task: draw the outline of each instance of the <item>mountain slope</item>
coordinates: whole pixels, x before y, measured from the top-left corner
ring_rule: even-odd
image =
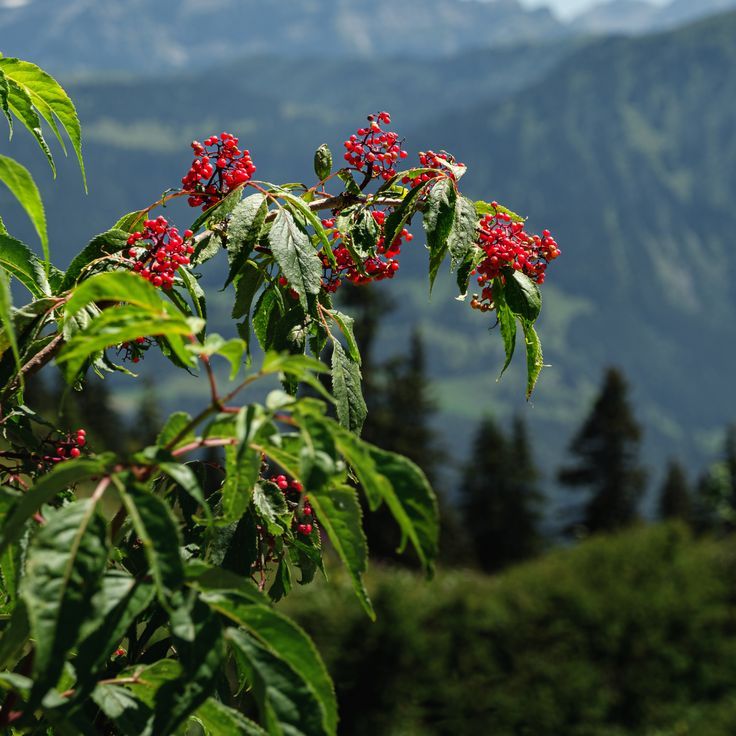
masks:
[[[52,71],[119,70],[149,73],[192,66],[209,67],[246,54],[282,55],[290,58],[320,55],[329,58],[394,54],[426,58],[454,53],[470,48],[512,45],[535,39],[541,40],[564,34],[564,28],[546,9],[526,10],[515,0],[401,0],[374,0],[368,4],[348,0],[291,0],[287,3],[252,0],[120,0],[105,3],[94,0],[33,0],[20,7],[0,8],[0,34],[6,55],[17,54],[35,61]]]

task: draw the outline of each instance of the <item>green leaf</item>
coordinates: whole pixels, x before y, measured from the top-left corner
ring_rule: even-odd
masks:
[[[0,108],[3,112],[8,122],[11,136],[12,138],[13,123],[8,104],[9,89],[7,80],[3,72],[0,69]]]
[[[187,268],[182,268],[176,273],[184,284],[192,300],[195,310],[196,315],[205,321],[207,317],[207,312],[206,295],[198,279]],[[176,293],[174,290],[170,290],[166,293],[169,297]],[[187,311],[180,308],[181,312]]]
[[[279,488],[272,483],[255,483],[253,494],[253,507],[263,521],[269,533],[275,536],[280,536],[290,529],[292,515],[287,505],[283,494]]]
[[[226,636],[237,654],[236,659],[250,684],[261,714],[261,719],[269,733],[293,736],[332,736],[337,732],[326,727],[320,704],[309,684],[284,661],[250,635],[234,629],[227,629]]]
[[[227,230],[227,246],[230,271],[225,286],[229,285],[244,266],[253,248],[258,242],[268,210],[268,203],[264,194],[257,193],[240,201],[233,211]]]
[[[35,256],[27,245],[9,235],[0,235],[0,266],[24,285],[34,297],[39,298],[50,295],[50,289],[43,262]]]
[[[213,333],[208,336],[203,344],[190,345],[189,347],[195,354],[211,356],[218,355],[226,359],[231,367],[230,381],[235,379],[242,365],[242,360],[246,347],[245,342],[238,338],[233,338],[229,340],[225,340],[222,336]]]
[[[143,734],[151,716],[151,710],[147,705],[133,695],[128,688],[117,685],[106,683],[97,686],[91,694],[91,699],[111,722],[118,728],[120,733],[131,734]]]
[[[399,525],[403,537],[411,542],[428,574],[432,571],[437,552],[439,529],[436,497],[421,469],[409,460],[393,453],[383,451],[367,443],[333,422],[323,419],[327,426],[332,432],[339,450],[354,470],[372,509],[385,502]]]
[[[322,245],[322,252],[326,255],[333,265],[337,265],[332,248],[332,244],[321,222],[321,219],[312,211],[307,202],[300,198],[296,197],[279,187],[278,196],[284,199],[286,205],[299,221],[299,216],[312,226],[318,239],[319,239]]]
[[[332,357],[332,390],[336,403],[337,416],[340,423],[352,432],[359,434],[367,415],[367,408],[362,394],[361,383],[362,378],[359,364],[353,360],[347,355],[339,341],[334,339]]]
[[[194,472],[188,465],[172,461],[171,462],[163,461],[160,459],[170,454],[164,451],[159,451],[157,459],[159,469],[184,490],[202,509],[204,514],[209,522],[212,518],[212,513],[209,505],[206,500],[203,490]]]
[[[164,683],[157,692],[155,698],[155,714],[151,732],[152,736],[171,733],[205,702],[214,689],[217,680],[221,675],[221,668],[224,655],[224,645],[222,637],[222,628],[218,618],[207,605],[196,600],[191,614],[194,630],[194,635],[191,641],[180,640],[174,635],[174,643],[182,668],[182,674],[176,679]]]
[[[427,243],[430,253],[429,279],[431,291],[440,266],[443,261],[448,250],[448,239],[454,225],[457,194],[454,182],[447,177],[436,182],[429,190],[423,217],[423,224],[427,237]]]
[[[519,271],[506,269],[504,273],[505,277],[505,285],[504,289],[506,301],[512,312],[524,320],[533,323],[540,314],[542,302],[539,287],[525,274]]]
[[[361,365],[361,355],[354,334],[354,319],[351,317],[342,313],[337,310],[328,310],[329,315],[338,325],[342,333],[346,339],[349,355],[352,360],[359,365]]]
[[[241,184],[231,191],[221,200],[217,204],[202,212],[191,225],[189,229],[196,233],[206,222],[209,225],[221,222],[229,216],[242,198],[243,188]],[[197,260],[195,256],[195,262],[202,262]]]
[[[317,295],[321,289],[322,275],[322,264],[315,250],[306,234],[298,228],[291,213],[286,210],[280,210],[277,215],[269,234],[269,241],[273,255],[283,274],[288,280],[290,285],[299,295],[300,302],[305,310],[308,310],[307,294]]]
[[[540,373],[544,366],[541,343],[532,323],[522,319],[522,325],[525,339],[527,359],[527,400],[531,397]]]
[[[341,221],[344,215],[338,216],[338,229],[345,234],[343,241],[347,247],[354,262],[358,268],[362,270],[362,265],[365,259],[374,254],[378,240],[381,235],[381,229],[369,210],[363,208],[358,211],[357,220],[353,221],[352,216],[345,216],[349,227],[345,227]]]
[[[267,732],[263,730],[260,726],[232,708],[226,706],[213,698],[209,698],[196,712],[194,717],[205,730],[207,736],[232,736],[236,734],[243,736],[268,736]]]
[[[86,191],[86,179],[81,148],[81,127],[74,105],[62,87],[49,75],[34,64],[15,58],[1,58],[0,69],[11,84],[15,83],[24,91],[34,106],[56,134],[63,147],[63,140],[56,125],[54,118],[58,119],[66,132],[76,153]]]
[[[327,144],[321,144],[316,150],[314,156],[314,171],[319,181],[325,181],[330,175],[332,170],[333,160],[332,154]]]
[[[225,448],[226,470],[226,478],[221,490],[222,523],[231,523],[238,520],[245,512],[250,503],[255,486],[260,474],[261,460],[260,453],[250,447],[250,443],[266,419],[262,409],[256,405],[252,404],[241,409],[235,420],[235,435],[238,440],[238,446],[229,445]]]
[[[478,218],[472,201],[461,195],[455,202],[455,215],[447,242],[451,257],[452,267],[455,268],[465,262],[477,242]]]
[[[173,317],[168,313],[153,315],[148,311],[132,306],[122,306],[108,309],[91,321],[88,327],[76,333],[55,358],[58,364],[66,363],[65,373],[69,379],[73,379],[82,368],[88,359],[108,348],[145,336],[164,336],[172,351],[184,366],[193,366],[193,356],[186,348],[182,338],[198,333],[203,325],[203,321],[195,318],[184,319],[172,306]]]
[[[168,417],[157,438],[156,443],[160,446],[164,447],[177,440],[176,444],[169,449],[174,449],[181,444],[185,444],[194,438],[194,432],[192,428],[188,432],[184,432],[191,424],[192,419],[191,415],[185,412],[175,412]]]
[[[103,456],[94,459],[82,458],[66,460],[58,464],[50,471],[39,478],[36,482],[23,496],[17,505],[9,515],[0,533],[0,551],[19,540],[23,533],[27,521],[41,506],[50,502],[56,494],[79,482],[104,473],[109,459]]]
[[[119,570],[107,570],[104,575],[100,587],[91,602],[92,616],[82,627],[74,665],[79,681],[75,698],[84,697],[106,666],[109,659],[136,619],[151,603],[155,594],[154,585],[144,580],[137,580],[127,573]]]
[[[254,308],[252,321],[253,329],[259,343],[264,350],[268,350],[271,346],[276,327],[283,313],[283,301],[280,294],[276,288],[269,288],[263,291]]]
[[[22,367],[13,320],[12,309],[12,299],[7,276],[5,271],[0,268],[0,324],[4,330],[3,338],[7,340],[11,348],[15,363],[16,368],[19,376]],[[21,375],[21,388],[23,384]]]
[[[94,237],[84,249],[73,259],[64,276],[58,291],[65,291],[73,286],[83,272],[91,263],[121,251],[127,246],[128,234],[124,229],[112,229]]]
[[[494,215],[500,213],[508,215],[513,221],[520,223],[525,222],[525,218],[505,207],[498,204],[489,203],[482,201],[475,201],[474,207],[479,217],[489,214]]]
[[[179,548],[180,542],[178,526],[167,503],[137,485],[130,484],[124,489],[119,487],[121,498],[137,536],[141,541],[160,602],[168,612],[172,610],[172,595],[183,585],[184,571]]]
[[[8,93],[7,98],[9,109],[23,124],[35,139],[41,149],[44,153],[51,167],[54,177],[56,176],[56,167],[50,150],[42,132],[40,119],[34,108],[30,97],[26,91],[13,80],[6,78]]]
[[[115,224],[112,229],[115,230],[122,230],[129,234],[143,230],[145,220],[149,218],[149,209],[143,209],[128,213],[120,218]]]
[[[384,241],[388,247],[392,243],[415,212],[417,202],[419,197],[425,189],[427,183],[421,183],[408,192],[404,197],[402,202],[386,219],[384,229]]]
[[[142,307],[157,313],[164,312],[166,304],[158,290],[149,282],[137,274],[130,272],[110,272],[95,275],[86,280],[76,288],[64,307],[67,318],[73,316],[88,305],[103,302],[125,303]],[[104,234],[98,238],[103,238],[108,234]]]
[[[202,594],[201,598],[212,608],[238,625],[260,641],[274,657],[286,664],[306,685],[318,702],[317,710],[321,715],[321,720],[327,733],[335,733],[337,724],[337,707],[333,685],[323,661],[310,638],[295,622],[267,606],[253,604],[232,594],[228,595],[221,592],[211,591]]]
[[[365,535],[362,526],[362,513],[356,490],[348,487],[342,487],[324,491],[310,491],[310,501],[317,514],[317,518],[322,528],[326,531],[335,550],[349,572],[355,592],[369,617],[375,621],[375,614],[362,578],[367,569],[368,549]]]
[[[106,524],[96,512],[97,502],[91,498],[70,504],[53,513],[32,541],[26,564],[26,572],[21,584],[20,594],[27,608],[32,636],[35,642],[35,652],[33,664],[34,684],[32,700],[36,702],[55,684],[62,671],[67,652],[73,647],[82,624],[89,615],[91,600],[99,586],[107,559]]]
[[[29,171],[13,159],[5,156],[0,155],[0,179],[8,188],[24,209],[32,223],[41,241],[45,260],[48,265],[49,262],[48,237],[47,233],[45,212],[39,191]]]
[[[505,355],[505,361],[499,377],[501,378],[511,363],[515,349],[517,328],[516,327],[516,317],[506,305],[502,306],[497,306],[497,312],[500,329],[504,345]]]

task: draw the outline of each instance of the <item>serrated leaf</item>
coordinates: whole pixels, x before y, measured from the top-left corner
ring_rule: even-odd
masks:
[[[527,359],[527,400],[531,397],[542,369],[544,367],[542,349],[541,343],[532,323],[522,319],[522,325],[525,339]]]
[[[322,264],[308,237],[296,224],[291,213],[282,209],[278,213],[268,236],[273,255],[283,274],[291,286],[299,295],[300,302],[306,311],[308,307],[307,294],[316,295],[320,292],[323,272]]]
[[[381,234],[380,227],[369,210],[363,208],[358,211],[357,220],[349,219],[350,225],[343,239],[356,265],[361,268],[364,260],[374,253]]]
[[[524,320],[533,323],[539,316],[542,304],[541,293],[538,286],[525,274],[516,270],[511,271],[507,269],[504,273],[506,277],[504,287],[505,300],[512,312]]]
[[[271,483],[256,483],[253,493],[253,507],[260,517],[264,521],[269,533],[279,537],[289,529],[292,517],[283,494],[279,488]]]
[[[267,288],[261,295],[254,306],[252,320],[253,330],[259,343],[264,350],[269,350],[276,327],[283,313],[283,303],[280,293],[274,288]]]
[[[0,533],[0,551],[4,550],[7,545],[15,543],[22,536],[26,522],[42,506],[50,502],[56,494],[79,482],[104,473],[109,458],[108,457],[70,459],[58,464],[51,470],[39,478],[23,496],[16,507],[9,513]]]
[[[247,718],[237,711],[210,697],[197,711],[194,717],[200,725],[204,728],[206,736],[230,736],[237,734],[244,736],[269,736],[257,723]]]
[[[5,156],[0,155],[0,179],[7,187],[23,208],[31,221],[40,239],[46,263],[49,264],[48,236],[47,232],[45,212],[39,191],[29,171],[13,159]]]
[[[224,643],[222,637],[222,628],[218,618],[208,606],[197,600],[194,604],[191,614],[194,631],[191,641],[180,640],[174,635],[174,642],[182,667],[182,673],[177,679],[166,682],[156,692],[154,704],[155,715],[149,734],[153,736],[171,733],[205,702],[214,690],[217,678],[221,676],[221,668],[224,655]]]
[[[368,547],[362,525],[362,513],[356,490],[348,487],[341,487],[323,491],[310,491],[310,501],[317,514],[317,518],[322,528],[327,532],[333,547],[349,572],[354,589],[363,607],[370,618],[375,621],[375,614],[363,581],[363,576],[367,569]]]
[[[483,216],[488,214],[495,215],[499,213],[508,215],[513,222],[524,223],[526,219],[509,209],[496,203],[489,203],[482,201],[476,201],[474,204],[474,208],[479,216]]]
[[[12,138],[13,123],[8,104],[8,98],[9,90],[8,83],[3,72],[0,69],[0,107],[8,122],[11,136]]]
[[[135,620],[153,601],[155,591],[152,583],[142,580],[137,580],[127,573],[117,570],[108,570],[101,581],[101,585],[91,602],[91,608],[94,612],[90,620],[82,626],[76,657],[74,663],[78,679],[75,698],[84,697],[107,665],[109,659]]]
[[[37,703],[56,682],[62,671],[66,654],[74,644],[81,625],[90,614],[90,603],[99,586],[108,555],[105,523],[96,512],[97,502],[91,498],[71,504],[55,512],[34,538],[28,553],[25,575],[21,583],[20,594],[27,608],[32,636],[35,642],[35,652],[33,664],[34,684],[32,699]]]
[[[333,685],[326,668],[316,648],[307,635],[295,622],[271,608],[263,605],[255,605],[234,595],[228,595],[221,592],[213,591],[202,594],[202,599],[212,608],[228,618],[261,642],[273,656],[281,661],[303,681],[318,703],[317,710],[326,733],[335,733],[337,724],[337,708]],[[242,637],[244,632],[238,632]]]
[[[143,230],[145,220],[149,218],[149,209],[143,209],[130,212],[118,219],[112,229],[115,230],[122,230],[129,234]]]
[[[0,268],[0,324],[3,329],[2,339],[10,345],[14,360],[16,369],[19,376],[22,368],[13,318],[12,311],[12,299],[7,276],[5,271]]]
[[[253,248],[258,242],[268,210],[268,205],[265,195],[258,193],[246,198],[239,202],[233,211],[228,227],[227,247],[230,270],[224,287],[229,285],[245,264]]]
[[[423,224],[427,237],[427,243],[430,253],[429,276],[431,291],[440,266],[444,260],[448,249],[448,239],[453,228],[455,217],[455,209],[457,194],[454,182],[448,177],[438,180],[430,189],[427,196],[426,207],[423,214]]]
[[[478,218],[472,201],[463,196],[458,196],[455,203],[455,215],[452,227],[448,236],[447,246],[450,252],[452,268],[456,268],[466,260],[476,243],[478,226]]]
[[[41,298],[50,294],[50,288],[43,262],[35,256],[29,247],[20,241],[8,235],[0,235],[0,265],[10,276],[14,277],[23,284],[34,297]]]
[[[361,357],[354,333],[354,319],[351,317],[333,309],[328,311],[332,318],[338,325],[347,343],[349,356],[356,364],[361,365]]]
[[[89,243],[72,261],[63,277],[59,291],[65,291],[73,286],[86,267],[97,260],[121,251],[127,246],[128,233],[121,229],[112,229],[94,237]]]
[[[130,690],[122,686],[106,683],[96,687],[90,696],[92,700],[112,723],[118,728],[120,733],[133,734],[143,734],[151,716],[151,710],[147,705],[133,695]]]
[[[30,97],[26,91],[13,80],[6,78],[8,93],[7,98],[9,109],[22,123],[34,138],[45,155],[55,178],[56,174],[56,167],[49,147],[43,135],[40,119],[34,108]]]
[[[225,220],[232,212],[242,197],[243,189],[242,185],[235,188],[216,204],[203,212],[198,216],[192,224],[189,229],[196,233],[204,224],[216,223]]]
[[[173,608],[172,596],[181,586],[184,580],[184,570],[179,549],[180,541],[178,526],[169,506],[164,501],[136,485],[132,484],[124,488],[119,488],[121,498],[135,531],[136,536],[140,539],[158,595],[159,601],[169,613]]]
[[[332,392],[335,399],[337,415],[340,423],[352,432],[359,434],[361,430],[367,415],[367,408],[362,393],[361,382],[362,378],[359,364],[346,354],[340,342],[334,339],[332,357]]]
[[[496,302],[496,311],[505,351],[505,361],[502,369],[499,375],[499,379],[501,378],[511,363],[515,349],[517,329],[516,324],[516,317],[504,302],[499,302],[497,293],[494,290],[494,299]]]
[[[325,419],[326,425],[332,432],[339,450],[354,470],[372,509],[376,509],[384,501],[401,528],[403,538],[411,542],[428,574],[432,572],[438,544],[439,527],[436,497],[421,469],[409,460],[396,454],[384,451],[365,442],[335,423]]]
[[[0,58],[0,68],[8,81],[19,86],[52,129],[63,146],[63,139],[58,129],[54,118],[58,119],[66,132],[76,154],[86,191],[86,178],[82,153],[81,127],[74,105],[62,87],[48,74],[32,63],[14,58]]]
[[[405,195],[401,204],[386,218],[384,228],[384,241],[389,247],[411,217],[415,212],[417,202],[419,197],[426,188],[426,183],[421,183],[412,189]]]
[[[195,313],[201,320],[207,320],[207,313],[206,294],[199,281],[188,269],[179,269],[177,274],[183,283],[190,296],[195,309]],[[170,290],[166,294],[170,297],[177,292]]]
[[[175,412],[168,417],[157,438],[156,444],[163,447],[166,447],[175,442],[170,449],[175,449],[178,445],[183,444],[194,438],[194,432],[191,428],[191,423],[192,419],[191,415],[185,412]]]

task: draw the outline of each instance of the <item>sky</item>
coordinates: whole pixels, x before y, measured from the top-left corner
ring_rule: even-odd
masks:
[[[531,7],[550,6],[560,18],[569,18],[590,7],[608,1],[606,0],[521,0],[522,4]],[[666,4],[668,0],[646,0],[650,3],[660,5]]]

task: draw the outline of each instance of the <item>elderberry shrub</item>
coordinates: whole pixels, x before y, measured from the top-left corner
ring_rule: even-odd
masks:
[[[178,191],[121,218],[113,229],[91,240],[63,273],[0,228],[0,588],[1,731],[19,733],[173,734],[193,728],[213,733],[263,733],[243,715],[256,714],[267,733],[336,736],[338,719],[334,690],[318,653],[304,632],[270,605],[325,571],[324,540],[346,568],[361,607],[374,616],[366,584],[367,548],[362,528],[361,492],[369,508],[387,507],[428,575],[432,572],[440,533],[436,499],[422,470],[407,459],[367,443],[359,436],[367,411],[361,388],[361,360],[351,318],[334,307],[331,296],[344,282],[363,285],[392,278],[421,218],[429,255],[430,285],[448,259],[464,298],[473,274],[483,291],[469,302],[480,311],[495,310],[509,361],[518,325],[524,330],[530,394],[542,367],[541,346],[533,326],[542,305],[537,288],[560,249],[550,234],[528,235],[520,218],[495,203],[473,202],[459,191],[465,168],[448,153],[420,152],[420,168],[398,170],[408,154],[386,111],[378,113],[345,142],[345,166],[335,172],[329,146],[320,146],[314,158],[317,182],[311,186],[257,181],[251,155],[227,132],[192,143],[195,158]],[[55,361],[71,390],[82,388],[90,371],[132,373],[114,362],[113,352],[135,364],[154,347],[176,368],[202,374],[207,398],[196,413],[172,413],[152,445],[126,456],[89,451],[84,429],[73,432],[49,424],[24,403],[25,379]],[[19,60],[0,58],[0,89],[12,89],[15,100],[43,100],[62,121],[81,160],[79,125],[65,91],[39,69]],[[198,281],[197,267],[225,250],[227,279],[238,336],[228,339],[207,330],[207,292]],[[183,231],[152,211],[178,196],[204,211]],[[267,376],[282,382],[262,403],[249,399],[245,389]],[[10,278],[32,293],[31,303],[12,309]],[[27,114],[21,119],[48,155],[42,131]],[[16,185],[21,203],[33,198],[22,182]],[[219,362],[230,364],[230,381],[225,389]],[[252,335],[264,352],[261,360],[250,353]],[[318,360],[329,343],[330,367]]]

